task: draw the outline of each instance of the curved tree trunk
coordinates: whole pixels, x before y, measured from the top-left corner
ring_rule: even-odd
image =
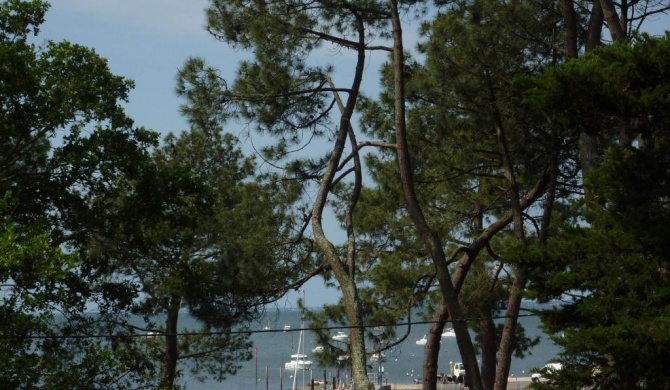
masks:
[[[482,231],[480,235],[475,239],[467,250],[463,247],[451,256],[455,259],[462,251],[463,253],[452,276],[454,287],[457,293],[460,291],[470,266],[477,256],[487,245],[494,236],[509,225],[513,219],[513,213],[509,212]],[[544,194],[549,180],[549,175],[543,175],[529,192],[520,201],[521,208],[525,210]],[[433,317],[434,322],[431,326],[431,334],[442,333],[444,327],[444,323],[449,317],[447,307],[443,302],[437,309]],[[439,349],[433,348],[426,351],[426,355],[434,353],[436,356],[424,356],[424,379],[428,378],[431,373],[437,373],[437,365]],[[436,390],[436,380],[424,382],[423,390]],[[427,344],[431,342],[430,336]]]
[[[311,221],[316,245],[322,253],[326,262],[331,269],[342,290],[345,309],[350,328],[349,341],[349,350],[351,362],[352,376],[355,390],[370,390],[374,387],[367,377],[366,356],[364,333],[364,322],[356,283],[355,264],[356,259],[353,214],[360,195],[362,175],[355,137],[351,125],[351,120],[358,95],[363,74],[365,59],[365,36],[362,20],[358,19],[359,36],[358,55],[353,83],[345,106],[336,95],[342,113],[336,139],[326,169],[320,182],[319,188],[313,208]],[[348,138],[354,152],[354,187],[345,216],[345,221],[347,237],[346,259],[341,259],[339,252],[325,234],[322,223],[322,219],[328,196],[334,183],[335,176],[341,160]]]
[[[408,213],[414,224],[419,236],[424,243],[430,254],[437,273],[441,294],[451,316],[463,362],[472,380],[471,390],[481,390],[481,383],[476,355],[474,349],[451,278],[442,244],[437,234],[433,232],[425,219],[423,212],[417,200],[414,185],[405,125],[404,60],[401,23],[398,11],[398,0],[390,0],[391,17],[393,25],[393,64],[394,72],[396,151],[402,186]],[[439,335],[433,334],[433,338]]]

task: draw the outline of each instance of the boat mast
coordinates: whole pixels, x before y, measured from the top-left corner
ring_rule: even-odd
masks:
[[[301,328],[298,346],[297,351],[296,361],[294,369],[293,382],[292,390],[296,390],[297,388],[296,386],[297,374],[299,366],[301,363],[301,359],[304,366],[304,355],[301,351],[301,343],[303,336],[303,327],[301,323]],[[304,351],[304,345],[302,348],[303,348]]]
[[[297,389],[296,385],[298,368],[300,364],[302,364],[303,378],[303,386],[304,384],[304,371],[305,359],[303,337],[304,339],[304,323],[302,320],[302,313],[301,315],[301,324],[297,354],[298,354],[294,370],[292,390],[296,390]],[[305,301],[304,294],[304,289],[303,292],[303,305],[305,304],[304,299]],[[302,345],[302,351],[300,350]]]

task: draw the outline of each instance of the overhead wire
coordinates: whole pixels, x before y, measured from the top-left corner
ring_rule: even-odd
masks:
[[[149,338],[191,336],[214,336],[244,334],[249,335],[267,333],[280,333],[297,332],[301,329],[245,329],[214,331],[200,332],[188,332],[166,333],[160,330],[151,329],[146,333],[142,334],[138,333],[126,334],[121,333],[111,334],[77,334],[59,335],[55,334],[49,335],[22,335],[0,334],[0,339],[75,339],[130,338]],[[379,327],[399,327],[408,326],[407,322],[398,324],[392,323],[363,325],[359,326],[343,325],[338,325],[308,328],[303,328],[302,331],[323,331],[349,329],[363,329]],[[446,323],[452,323],[456,321],[474,322],[474,321],[506,319],[512,317],[516,318],[529,317],[537,317],[537,314],[520,314],[515,316],[509,316],[505,315],[485,317],[475,317],[444,321]],[[422,325],[438,323],[443,321],[409,321],[410,325]]]

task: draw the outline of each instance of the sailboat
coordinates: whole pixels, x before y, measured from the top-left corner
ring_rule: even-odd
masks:
[[[293,385],[292,390],[297,390],[296,383],[298,369],[303,371],[311,369],[312,361],[307,360],[307,356],[304,352],[304,333],[303,326],[301,323],[301,327],[297,351],[297,353],[291,355],[291,360],[285,363],[285,369],[287,370],[294,371],[293,378]]]
[[[312,363],[310,360],[307,360],[307,356],[304,352],[304,331],[302,325],[299,339],[297,353],[290,356],[291,358],[290,362],[286,362],[284,368],[291,371],[304,370],[310,370]]]

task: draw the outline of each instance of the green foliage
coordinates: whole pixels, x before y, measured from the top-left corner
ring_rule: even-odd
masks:
[[[319,229],[308,230],[307,225],[310,221],[320,221],[329,201],[335,198],[338,207],[343,204],[346,209],[354,210],[362,171],[357,157],[342,157],[348,129],[361,84],[360,78],[367,53],[379,49],[369,44],[375,37],[384,36],[390,20],[386,2],[358,0],[346,4],[325,0],[315,2],[297,1],[224,1],[212,0],[208,9],[208,30],[217,38],[231,46],[247,49],[252,55],[238,66],[236,79],[230,85],[215,76],[217,72],[198,60],[190,60],[180,74],[180,94],[188,98],[186,109],[190,111],[201,105],[212,108],[219,120],[237,119],[247,124],[249,129],[274,138],[272,142],[262,147],[262,155],[272,168],[283,169],[287,182],[291,180],[291,192],[300,196],[304,206],[300,207],[305,226],[298,229],[300,239],[315,234],[315,241],[324,256],[318,263],[303,261],[296,268],[301,272],[326,272],[326,278],[330,284],[334,275],[351,298],[345,311],[337,311],[343,319],[345,314],[354,326],[360,325],[360,306],[357,297],[357,271],[364,269],[353,251],[335,248],[330,238],[324,238]],[[345,87],[341,87],[331,65],[320,63],[322,50],[329,50],[354,53],[359,65],[352,68],[354,75]],[[358,340],[351,355],[357,361],[352,374],[362,388],[368,385],[362,353],[364,347],[363,338],[351,337]],[[283,260],[289,265],[295,260],[285,256]],[[313,190],[320,187],[316,198]],[[359,181],[352,186],[352,177]],[[345,212],[338,208],[335,213]]]
[[[105,209],[123,181],[131,178],[141,166],[148,147],[154,144],[157,136],[145,130],[134,128],[121,107],[133,83],[111,73],[105,60],[90,49],[67,42],[47,42],[40,47],[30,43],[38,32],[48,6],[46,2],[9,0],[0,5],[0,98],[3,114],[0,120],[0,230],[0,266],[1,300],[0,351],[3,363],[0,373],[0,387],[22,389],[90,389],[101,388],[114,389],[143,388],[151,375],[151,367],[137,348],[110,348],[111,340],[123,331],[122,323],[127,319],[122,311],[134,297],[123,283],[113,286],[101,283],[86,273],[85,256],[79,251],[95,233],[90,224],[92,217]],[[92,307],[101,309],[98,317],[85,313]],[[87,337],[90,335],[109,335],[110,339]]]
[[[586,179],[587,197],[576,204],[583,218],[557,227],[555,236],[534,276],[532,286],[535,295],[544,300],[561,299],[565,301],[561,306],[543,313],[545,325],[551,333],[565,332],[563,337],[554,340],[565,349],[561,355],[566,367],[555,379],[558,386],[595,385],[597,389],[636,388],[642,383],[651,388],[665,388],[670,379],[662,363],[668,359],[670,290],[667,270],[669,266],[667,237],[668,231],[668,137],[668,89],[670,82],[667,71],[670,49],[670,37],[661,38],[639,37],[629,45],[616,45],[595,51],[581,60],[572,61],[542,76],[534,97],[548,98],[558,105],[547,108],[564,118],[563,123],[590,123],[592,132],[611,136],[616,142],[610,144],[599,167]],[[586,86],[573,101],[556,99],[559,94],[572,93],[567,85],[557,87],[563,83]],[[579,106],[578,101],[590,106],[588,110],[567,111],[566,104]],[[640,135],[636,142],[629,141],[636,134]]]
[[[622,121],[634,120],[633,128],[626,131],[641,132],[643,138],[648,136],[649,125],[662,123],[668,119],[666,111],[668,90],[667,82],[668,50],[669,41],[667,35],[663,38],[653,38],[644,34],[635,37],[630,44],[616,44],[587,53],[583,58],[571,60],[563,65],[550,69],[540,77],[532,79],[533,88],[528,95],[527,100],[534,108],[541,109],[566,128],[572,129],[616,139],[620,136]]]
[[[171,334],[177,330],[176,325],[169,320],[173,315],[178,322],[179,310],[184,307],[215,335],[178,337],[178,353],[174,358],[186,362],[191,356],[196,363],[187,366],[197,378],[211,377],[220,381],[237,371],[240,361],[252,358],[247,336],[229,334],[232,328],[242,329],[258,316],[264,305],[281,297],[292,282],[302,277],[301,268],[308,268],[300,258],[300,248],[289,243],[290,210],[291,192],[278,191],[271,181],[254,177],[255,165],[252,159],[244,156],[231,135],[194,129],[179,136],[169,135],[136,180],[127,184],[104,214],[98,217],[103,228],[88,250],[90,271],[109,283],[119,280],[132,280],[135,295],[131,312],[145,318],[144,328],[152,328],[155,317],[167,313],[169,319],[156,329]],[[164,344],[158,344],[154,350],[157,361],[168,352]],[[163,370],[172,370],[163,363]]]
[[[4,111],[0,123],[0,193],[6,200],[0,209],[3,226],[0,278],[2,282],[2,326],[3,366],[0,383],[7,388],[147,388],[155,380],[170,337],[163,337],[163,343],[148,344],[144,336],[148,330],[158,330],[155,315],[176,315],[183,306],[220,336],[179,339],[180,358],[197,357],[197,364],[189,366],[197,376],[209,376],[221,380],[236,371],[240,361],[251,358],[247,336],[230,336],[230,328],[247,325],[265,304],[277,299],[312,268],[311,258],[289,243],[295,185],[278,182],[272,175],[254,177],[255,163],[240,152],[233,137],[221,135],[220,99],[209,100],[211,89],[188,88],[218,81],[211,74],[202,83],[177,85],[193,105],[183,107],[193,132],[167,138],[164,147],[150,152],[157,144],[157,134],[135,127],[121,107],[134,83],[110,72],[106,61],[90,49],[67,42],[46,42],[41,48],[30,43],[44,19],[48,5],[40,1],[8,1],[0,4],[0,102]],[[166,323],[162,330],[175,333],[174,323]],[[96,316],[85,313],[94,308]]]
[[[445,248],[467,246],[483,233],[484,229],[509,214],[515,200],[550,188],[545,196],[523,210],[527,242],[519,246],[509,239],[511,231],[503,229],[490,241],[490,257],[479,253],[476,265],[469,269],[474,284],[462,287],[467,293],[465,304],[486,303],[469,311],[484,316],[497,311],[514,278],[521,276],[518,287],[523,289],[524,271],[540,286],[543,277],[557,277],[557,284],[546,283],[548,290],[534,295],[544,298],[573,285],[573,274],[560,281],[561,262],[551,261],[560,252],[581,249],[557,242],[546,243],[547,233],[566,234],[573,226],[548,228],[551,218],[569,220],[580,212],[568,209],[568,204],[583,190],[577,157],[579,134],[598,134],[604,141],[631,144],[626,138],[658,125],[667,91],[638,81],[662,71],[652,63],[621,67],[616,55],[600,61],[591,56],[571,70],[573,63],[545,72],[547,67],[562,62],[563,18],[558,2],[533,2],[476,1],[449,3],[424,30],[426,41],[418,48],[426,63],[403,63],[407,84],[408,133],[416,191],[427,218]],[[350,201],[357,187],[345,178],[351,163],[337,159],[345,138],[330,121],[337,116],[334,93],[349,93],[348,102],[362,112],[367,135],[384,142],[395,142],[392,66],[385,67],[381,80],[385,88],[378,100],[358,99],[358,79],[341,90],[327,82],[333,68],[314,62],[315,49],[359,50],[361,61],[374,37],[388,38],[388,12],[382,2],[356,1],[345,4],[328,2],[212,1],[208,13],[208,28],[213,35],[232,46],[252,50],[252,56],[240,65],[235,82],[229,85],[199,59],[189,61],[180,76],[179,92],[189,100],[183,109],[199,118],[193,123],[219,125],[229,119],[241,120],[257,131],[277,137],[275,143],[263,149],[264,157],[274,163],[282,162],[305,194],[311,182],[323,180],[324,155],[290,158],[292,152],[300,151],[317,137],[329,142],[324,149],[332,154],[342,175],[332,187],[325,188],[337,213],[356,203],[356,227],[346,226],[356,235],[357,257],[342,265],[347,275],[356,275],[356,285],[342,286],[359,300],[367,321],[399,321],[407,307],[423,304],[431,294],[434,272],[415,237],[404,207],[392,147],[366,159],[377,188],[362,191],[360,200]],[[356,309],[348,306],[327,307],[324,314],[339,324]],[[499,277],[498,271],[511,265],[520,272]],[[347,130],[351,112],[345,111],[339,130]],[[522,349],[533,344],[518,333],[517,345]],[[657,90],[652,98],[634,95],[641,90]],[[584,268],[585,275],[596,277],[603,270]],[[589,12],[579,9],[578,18],[582,22]],[[326,318],[314,316],[315,325],[326,323]],[[623,75],[639,77],[629,84]],[[341,214],[340,222],[347,223],[349,215]],[[498,253],[499,269],[491,263]]]
[[[405,67],[407,82],[408,116],[407,122],[417,194],[433,230],[443,238],[444,246],[453,250],[467,245],[479,235],[485,227],[509,211],[510,201],[495,130],[498,117],[507,135],[508,143],[521,193],[529,191],[546,171],[552,154],[564,151],[552,150],[554,137],[544,120],[520,104],[523,97],[523,89],[513,81],[516,76],[535,74],[556,59],[554,48],[556,38],[546,32],[546,25],[560,20],[560,14],[553,4],[516,2],[503,4],[492,1],[454,4],[422,28],[424,40],[419,46],[419,52],[425,56],[425,64],[409,60]],[[392,250],[404,253],[406,268],[420,267],[424,255],[411,251],[418,246],[403,209],[393,151],[383,151],[368,158],[372,176],[377,184],[377,195],[365,194],[362,201],[365,205],[361,219],[378,223],[361,225],[372,243],[387,242]],[[383,71],[384,89],[378,101],[364,99],[360,105],[364,115],[361,121],[368,134],[392,142],[395,135],[387,130],[392,124],[392,72],[389,64]],[[472,285],[464,286],[465,295],[474,297],[467,304],[488,302],[480,308],[486,313],[469,310],[474,316],[489,316],[496,313],[504,296],[497,288],[505,288],[490,278],[493,266],[487,256],[481,254],[477,271],[473,270]],[[508,242],[502,239],[494,241],[494,251],[499,252]],[[397,210],[381,220],[382,210]],[[574,174],[566,170],[566,184]],[[566,152],[562,158],[569,160],[570,155]]]

